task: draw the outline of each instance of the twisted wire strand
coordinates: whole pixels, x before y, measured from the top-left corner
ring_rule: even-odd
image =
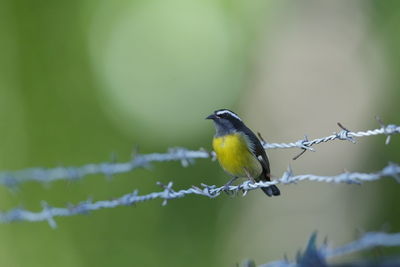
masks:
[[[59,180],[75,180],[80,179],[89,175],[98,174],[102,174],[109,177],[115,174],[126,173],[138,168],[149,166],[153,162],[178,161],[185,167],[194,163],[195,159],[206,158],[210,158],[215,159],[215,152],[208,152],[203,149],[197,150],[190,150],[183,148],[171,148],[165,153],[136,154],[131,161],[120,163],[110,162],[86,164],[82,166],[74,167],[38,168],[32,168],[15,171],[6,171],[0,172],[0,184],[13,188],[22,182],[33,181],[44,183],[48,183]],[[335,140],[345,140],[355,142],[354,137],[361,137],[379,135],[387,135],[386,144],[389,143],[391,135],[400,133],[400,126],[392,124],[388,125],[384,125],[380,128],[365,131],[351,132],[339,124],[342,130],[326,137],[309,140],[306,137],[295,142],[285,143],[268,143],[262,140],[262,143],[265,149],[276,149],[299,148],[305,151],[309,150],[314,151],[314,145]]]
[[[305,138],[295,142],[285,143],[269,143],[263,142],[264,149],[285,148],[299,148],[307,150],[313,150],[312,146],[325,142],[336,140],[336,139],[341,140],[345,140],[355,142],[354,137],[362,137],[380,135],[387,135],[386,144],[390,142],[391,135],[400,133],[400,126],[392,124],[384,125],[380,128],[372,130],[360,131],[354,132],[350,131],[343,127],[341,131],[328,136],[311,140],[308,140],[306,136]]]
[[[335,248],[330,248],[325,244],[324,244],[318,248],[316,244],[316,233],[312,234],[308,243],[306,250],[298,256],[296,262],[291,262],[286,259],[286,260],[275,261],[260,265],[259,267],[301,267],[310,266],[309,262],[314,264],[311,266],[328,266],[327,260],[337,257],[378,247],[395,247],[400,246],[400,233],[371,232],[367,232],[359,239],[339,247]],[[367,266],[377,266],[378,262],[375,260],[373,263],[367,264]],[[400,259],[395,259],[396,266],[398,266]],[[394,264],[384,266],[395,266]],[[353,265],[356,266],[365,266],[363,265]]]
[[[185,167],[193,163],[195,159],[210,157],[210,153],[204,150],[195,151],[182,148],[170,148],[167,153],[161,153],[139,154],[135,155],[132,161],[120,163],[111,162],[97,163],[99,164],[92,163],[77,167],[60,167],[44,169],[46,168],[32,168],[10,172],[8,171],[0,172],[0,184],[13,188],[19,184],[30,181],[35,181],[44,183],[48,183],[59,180],[77,180],[89,175],[100,174],[110,177],[115,174],[126,173],[138,168],[149,166],[151,162],[181,161],[181,164]]]
[[[379,172],[371,173],[346,172],[333,176],[322,176],[307,174],[294,176],[290,168],[279,179],[268,182],[261,181],[254,183],[250,181],[246,181],[238,185],[222,186],[208,185],[202,184],[201,187],[193,186],[191,188],[175,191],[172,187],[174,183],[170,182],[166,185],[158,183],[163,189],[162,191],[149,193],[144,195],[139,195],[138,190],[133,191],[133,192],[112,200],[104,200],[93,202],[90,200],[84,201],[74,206],[63,208],[52,207],[43,202],[42,205],[42,210],[38,212],[34,212],[18,208],[6,212],[0,213],[0,223],[6,223],[18,221],[27,221],[32,222],[43,221],[47,221],[51,227],[56,227],[56,223],[53,217],[70,216],[81,214],[86,214],[91,211],[108,208],[114,208],[120,206],[127,206],[146,201],[157,199],[163,199],[162,205],[166,205],[168,200],[180,198],[193,194],[205,196],[211,198],[218,197],[222,192],[231,193],[242,193],[244,197],[249,191],[278,184],[287,184],[299,182],[306,180],[331,183],[346,183],[351,184],[377,180],[386,177],[392,177],[400,183],[400,167],[398,164],[390,163]]]
[[[395,246],[400,246],[400,233],[391,234],[378,232],[370,232],[366,233],[358,240],[337,248],[324,251],[327,258],[331,258],[356,252],[380,246],[390,247]]]

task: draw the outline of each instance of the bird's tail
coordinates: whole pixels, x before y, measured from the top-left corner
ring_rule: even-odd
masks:
[[[278,187],[276,185],[272,185],[268,187],[263,187],[261,188],[264,193],[270,197],[273,196],[278,196],[280,195],[280,191]]]
[[[273,196],[278,196],[280,195],[280,191],[278,187],[276,185],[272,185],[268,187],[263,187],[261,188],[264,193],[270,197]],[[262,180],[271,181],[270,176],[272,176],[268,173],[264,172],[264,177],[266,177]]]

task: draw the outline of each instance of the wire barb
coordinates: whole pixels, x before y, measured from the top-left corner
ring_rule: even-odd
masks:
[[[341,140],[347,140],[355,144],[356,142],[356,141],[353,137],[348,134],[352,132],[345,127],[339,122],[336,124],[343,130],[337,134],[338,138]]]

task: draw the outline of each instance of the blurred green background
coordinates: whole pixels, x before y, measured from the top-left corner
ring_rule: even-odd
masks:
[[[311,138],[325,136],[336,130],[337,120],[352,130],[377,128],[374,116],[379,115],[387,122],[399,124],[400,4],[396,1],[224,1],[76,1],[50,1],[0,0],[0,166],[2,170],[16,170],[31,167],[75,166],[106,161],[115,153],[118,161],[129,161],[134,146],[138,146],[141,153],[164,152],[170,147],[181,146],[193,149],[210,148],[213,126],[203,119],[217,108],[230,108],[238,112],[253,130],[262,132],[267,141],[280,142],[297,140],[307,133]],[[305,184],[281,186],[282,196],[274,199],[265,198],[262,192],[252,192],[244,198],[224,196],[213,200],[193,196],[171,202],[163,208],[160,201],[94,212],[86,216],[57,218],[58,228],[53,231],[46,222],[0,225],[0,266],[232,266],[248,257],[259,263],[279,259],[285,254],[292,255],[305,244],[310,233],[316,229],[336,246],[354,239],[360,229],[400,231],[398,189],[390,179],[360,186]],[[90,198],[97,200],[119,197],[138,188],[142,194],[160,190],[155,183],[173,181],[176,190],[203,183],[222,185],[228,178],[215,162],[199,159],[194,167],[182,168],[178,162],[155,164],[151,170],[139,170],[109,179],[102,176],[91,176],[76,182],[59,181],[48,185],[25,183],[15,192],[0,187],[1,210],[7,210],[18,206],[39,211],[41,199],[53,206],[63,206]],[[385,147],[383,136],[363,139],[356,145],[344,142],[319,146],[316,153],[307,153],[294,163],[290,160],[298,151],[269,151],[274,176],[279,176],[290,162],[295,172],[331,175],[344,171],[377,171],[390,161],[398,162],[400,141],[396,135],[390,145]]]

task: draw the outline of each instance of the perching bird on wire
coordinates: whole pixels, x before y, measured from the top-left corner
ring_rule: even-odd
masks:
[[[237,114],[227,109],[219,109],[205,119],[211,119],[214,123],[216,131],[212,144],[218,160],[222,168],[233,177],[225,186],[231,185],[238,177],[245,177],[253,181],[270,181],[270,170],[269,161],[265,151],[260,141],[257,137],[243,122]],[[280,190],[274,185],[261,188],[266,195],[270,196],[276,196],[280,195]]]

